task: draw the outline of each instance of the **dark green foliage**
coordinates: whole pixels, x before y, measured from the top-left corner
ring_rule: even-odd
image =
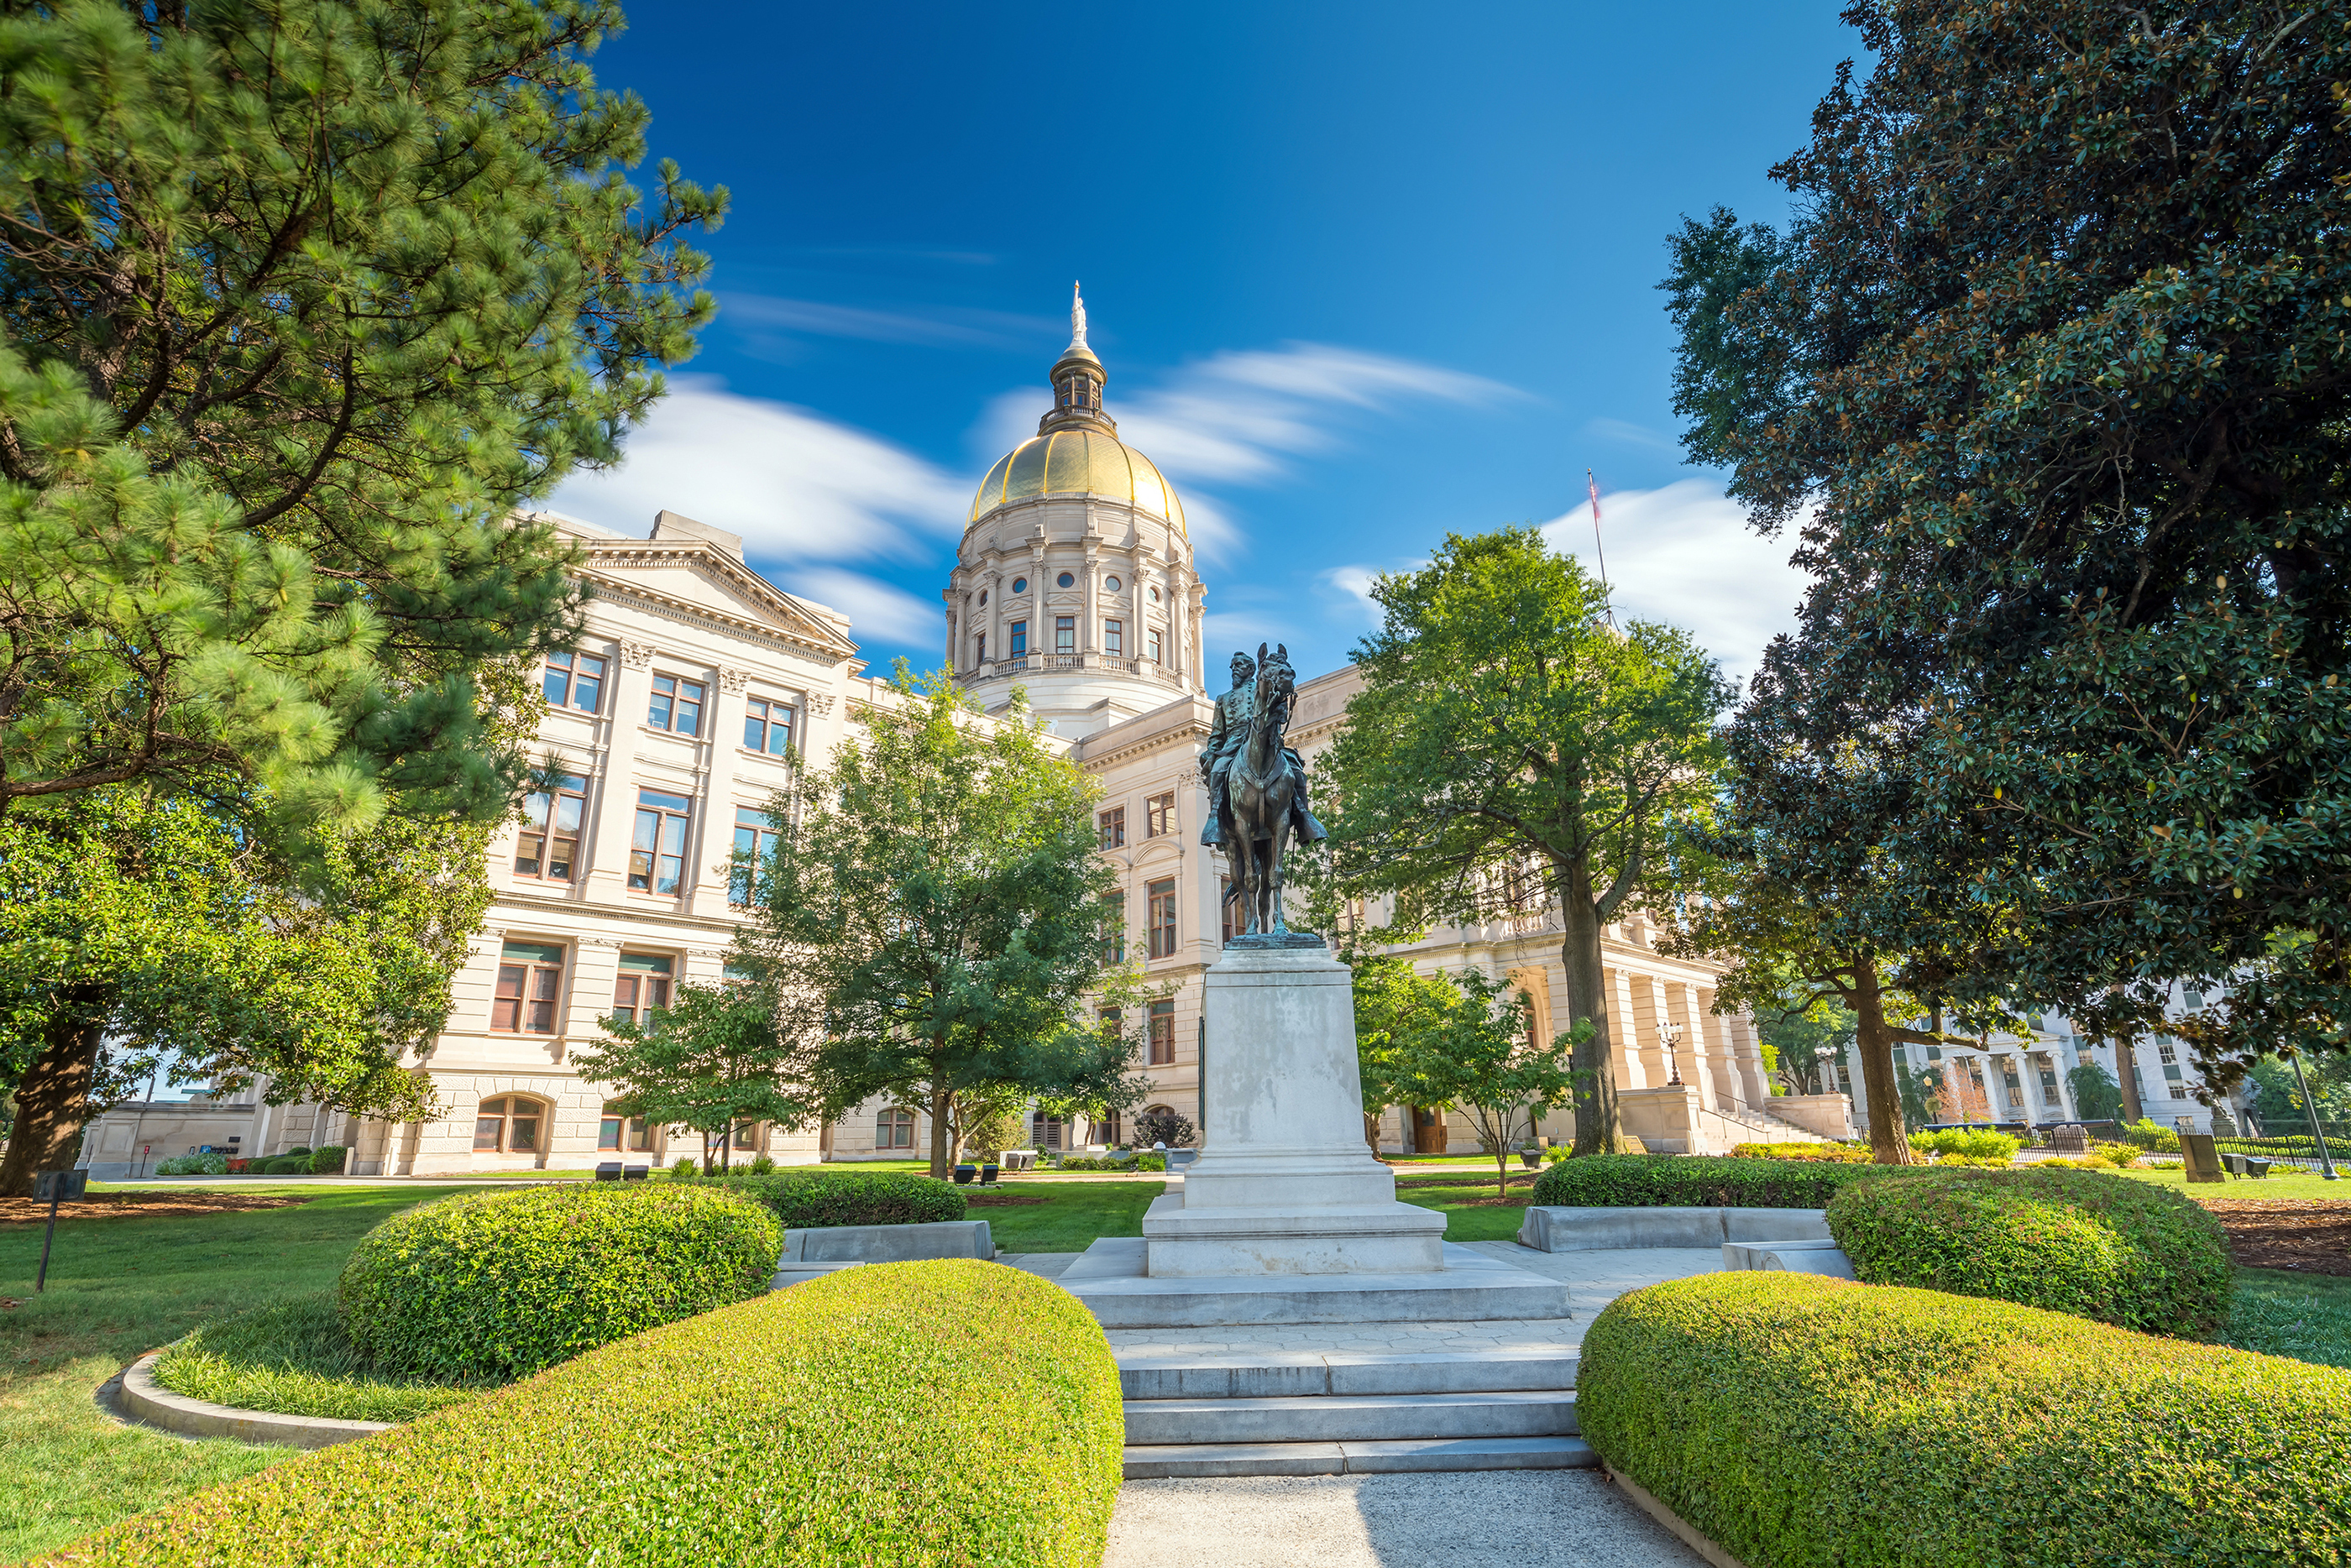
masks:
[[[631,1114],[657,1126],[686,1127],[702,1135],[705,1168],[731,1166],[731,1128],[743,1122],[767,1121],[788,1132],[808,1120],[813,1107],[783,1081],[804,1029],[821,1027],[821,1010],[805,998],[783,998],[747,985],[688,983],[679,986],[669,1008],[641,1022],[607,1018],[599,1023],[607,1040],[578,1049],[571,1059],[582,1079],[601,1085]]]
[[[736,1175],[696,1185],[741,1194],[766,1206],[787,1229],[859,1225],[912,1224],[956,1220],[966,1218],[966,1196],[960,1189],[927,1176],[904,1172],[842,1172],[838,1167],[824,1174]]]
[[[2133,1033],[2177,979],[2229,995],[2176,1026],[2220,1084],[2278,1043],[2341,1050],[2351,1011],[2351,9],[2234,0],[2116,10],[2090,0],[1864,0],[1848,10],[1871,60],[1865,80],[1844,71],[1815,113],[1812,140],[1774,170],[1799,214],[1782,234],[1741,231],[1727,213],[1678,235],[1673,288],[1685,322],[1680,399],[1692,458],[1725,466],[1760,527],[1792,530],[1813,583],[1802,613],[1802,666],[1902,737],[1911,798],[1866,841],[1932,897],[1886,929],[1903,950],[1963,907],[1981,912],[1998,938],[1953,961],[1949,995],[2056,1004],[2093,1035]]]
[[[359,1442],[338,1446],[121,1523],[60,1553],[54,1562],[129,1567],[243,1563],[501,1568],[518,1563],[622,1562],[643,1568],[705,1568],[716,1563],[822,1568],[841,1564],[989,1564],[996,1568],[1089,1568],[1101,1561],[1120,1480],[1123,1430],[1117,1369],[1102,1329],[1074,1299],[1048,1282],[987,1262],[945,1261],[859,1267],[591,1352],[527,1383]]]
[[[2235,1568],[2338,1568],[2351,1480],[2351,1374],[2265,1355],[2150,1336],[2010,1303],[1783,1272],[1732,1272],[1672,1282],[1618,1297],[1586,1332],[1576,1387],[1581,1429],[1604,1458],[1749,1568],[2160,1568],[2224,1563]]]
[[[308,1166],[311,1174],[341,1174],[350,1152],[345,1146],[324,1146],[311,1151]]]
[[[1918,1170],[1900,1181],[1844,1190],[1828,1205],[1827,1224],[1863,1281],[1990,1297],[2079,1315],[2150,1333],[2210,1338],[2226,1325],[2232,1272],[2224,1234],[2216,1218],[2183,1194],[2126,1178],[2068,1168]]]
[[[1537,1206],[1598,1207],[1740,1207],[1824,1209],[1837,1193],[1856,1183],[1893,1177],[1901,1168],[1816,1161],[1695,1156],[1580,1156],[1552,1164],[1536,1181],[1529,1202]]]
[[[2121,1116],[2123,1105],[2119,1085],[2111,1072],[2096,1061],[2083,1061],[2068,1071],[2068,1080],[2079,1116],[2085,1121],[2115,1120]]]
[[[288,1154],[277,1157],[266,1162],[262,1168],[263,1174],[276,1176],[309,1174],[308,1158]]]
[[[1188,1119],[1171,1110],[1147,1110],[1137,1115],[1134,1121],[1134,1137],[1137,1147],[1155,1147],[1163,1143],[1170,1148],[1188,1147],[1195,1137],[1195,1128]]]
[[[340,1303],[351,1340],[371,1360],[396,1373],[505,1377],[525,1376],[603,1344],[742,1299],[767,1289],[782,1248],[781,1227],[763,1206],[706,1184],[631,1186],[589,1184],[471,1194],[408,1210],[371,1231],[354,1250],[340,1281]]]

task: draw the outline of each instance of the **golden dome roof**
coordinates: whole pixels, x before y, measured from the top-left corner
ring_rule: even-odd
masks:
[[[1175,491],[1145,456],[1098,430],[1078,427],[1055,430],[1026,441],[992,467],[977,492],[967,523],[999,506],[1035,496],[1084,493],[1123,503],[1164,519],[1187,537],[1182,505]]]

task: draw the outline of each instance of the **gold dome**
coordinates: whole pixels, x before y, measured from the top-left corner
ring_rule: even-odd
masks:
[[[1063,428],[1029,439],[995,464],[978,489],[967,523],[1003,504],[1042,495],[1085,494],[1124,503],[1165,520],[1187,538],[1182,505],[1175,492],[1147,458],[1108,434],[1086,428]]]

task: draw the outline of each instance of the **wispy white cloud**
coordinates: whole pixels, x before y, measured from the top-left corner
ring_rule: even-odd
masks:
[[[920,457],[871,433],[791,405],[734,394],[715,379],[690,376],[674,380],[671,394],[628,439],[625,462],[611,472],[574,476],[550,498],[554,507],[623,533],[642,535],[656,513],[665,508],[743,535],[749,554],[794,562],[914,557],[930,553],[926,541],[956,537],[967,511],[970,486]]]
[[[1600,439],[1665,452],[1678,451],[1677,443],[1669,437],[1642,425],[1611,418],[1599,418],[1589,421],[1583,427],[1585,433]]]
[[[875,577],[835,566],[801,567],[791,574],[787,588],[850,617],[853,634],[862,643],[876,640],[926,649],[944,645],[944,624],[941,603],[935,598],[927,601]]]
[[[1649,619],[1684,627],[1720,660],[1726,674],[1743,686],[1771,636],[1792,628],[1807,578],[1788,562],[1791,538],[1764,539],[1748,528],[1742,509],[1709,481],[1690,478],[1654,490],[1603,491],[1601,542],[1618,618]],[[1548,542],[1597,571],[1593,524],[1588,505],[1581,505],[1542,525]]]
[[[941,347],[1002,348],[1034,342],[1055,330],[1050,318],[1001,312],[946,306],[903,310],[878,310],[833,303],[748,293],[725,293],[719,296],[721,322],[738,332],[849,338],[866,341]]]

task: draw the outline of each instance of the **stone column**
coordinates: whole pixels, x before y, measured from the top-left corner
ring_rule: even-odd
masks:
[[[1604,969],[1604,980],[1609,990],[1613,1023],[1616,1033],[1618,1063],[1623,1075],[1622,1088],[1636,1089],[1664,1086],[1667,1082],[1668,1071],[1663,1052],[1653,1035],[1645,1038],[1637,1026],[1630,973],[1620,967]]]
[[[1707,1077],[1720,1107],[1732,1107],[1749,1103],[1726,1052],[1708,1049],[1716,1032],[1709,1029],[1710,1019],[1701,1007],[1698,990],[1693,983],[1676,981],[1663,986],[1675,1022],[1681,1024],[1685,1040],[1697,1043],[1694,1053],[1708,1059]]]

